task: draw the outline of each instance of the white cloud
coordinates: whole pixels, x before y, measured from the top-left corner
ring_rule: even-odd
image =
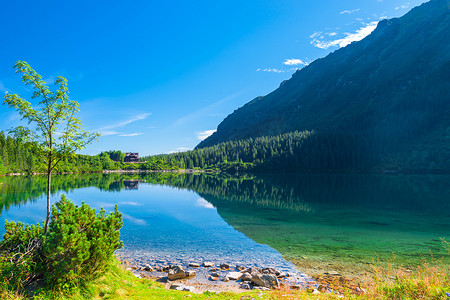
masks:
[[[341,11],[340,14],[352,14],[352,13],[360,11],[359,7],[358,9],[348,10]]]
[[[282,63],[285,65],[290,65],[288,66],[297,65],[305,65],[305,66],[309,64],[308,62],[305,62],[300,59],[296,59],[292,58],[294,59],[287,59]]]
[[[215,130],[205,130],[207,131],[198,132],[196,133],[197,137],[199,140],[203,140],[210,136],[217,131]]]
[[[311,42],[315,47],[323,49],[327,49],[331,47],[344,47],[348,45],[353,42],[361,40],[367,36],[377,27],[378,21],[373,21],[373,22],[366,24],[354,33],[346,33],[346,36],[343,38],[329,41],[325,40],[320,36],[318,36],[320,33],[316,35],[316,33],[311,36],[312,40]]]
[[[125,137],[130,137],[142,135],[145,133],[131,133],[129,134],[121,134],[118,136]]]

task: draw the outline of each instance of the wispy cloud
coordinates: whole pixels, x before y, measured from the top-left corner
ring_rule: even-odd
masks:
[[[394,9],[398,10],[401,9],[405,9],[409,7],[410,3],[406,3],[406,4],[399,6]]]
[[[267,68],[263,69],[259,68],[255,71],[260,72],[269,72],[278,73],[282,73],[286,72],[286,71],[275,68]]]
[[[360,28],[354,33],[346,33],[344,38],[332,40],[325,40],[325,37],[319,33],[315,33],[309,37],[313,38],[312,39],[311,44],[318,48],[325,49],[332,47],[344,47],[348,45],[353,42],[361,40],[367,36],[377,27],[378,21],[374,21],[367,24]]]
[[[181,147],[177,148],[177,149],[173,151],[169,151],[168,154],[170,154],[182,152],[188,151],[192,150],[192,148],[184,147]]]
[[[207,131],[198,132],[196,133],[197,137],[199,140],[203,140],[207,138],[212,135],[212,134],[216,132],[216,130],[205,130]]]
[[[309,64],[309,62],[306,62],[300,59],[296,59],[292,58],[293,59],[287,59],[282,63],[285,65],[291,66],[296,65],[303,65],[305,66]]]
[[[143,113],[145,114],[140,114],[133,117],[127,120],[111,125],[103,127],[99,130],[111,129],[116,128],[123,127],[129,124],[137,121],[146,119],[147,117],[151,115],[151,113]]]
[[[145,133],[130,133],[128,134],[119,134],[120,137],[130,137],[142,135]]]
[[[106,136],[115,135],[119,134],[119,132],[111,130],[96,130],[100,132],[102,136]]]
[[[120,202],[117,204],[124,205],[137,206],[141,206],[144,204],[140,203],[131,201],[123,201],[125,202]]]
[[[359,7],[358,9],[348,10],[341,11],[340,14],[350,14],[360,11]]]
[[[147,117],[151,115],[151,113],[142,113],[144,114],[139,114],[130,118],[127,120],[123,121],[110,125],[102,127],[94,131],[100,132],[99,133],[103,136],[113,135],[126,136],[134,136],[144,134],[142,133],[122,134],[121,133],[115,130],[111,130],[113,129],[125,127],[125,126],[138,121],[146,119]]]
[[[241,94],[243,92],[238,92],[234,94],[217,101],[196,111],[193,112],[178,119],[172,124],[167,128],[170,129],[176,128],[180,126],[184,126],[186,124],[197,120],[202,117],[209,116],[207,117],[213,116],[217,114],[217,110],[225,103],[235,98]]]

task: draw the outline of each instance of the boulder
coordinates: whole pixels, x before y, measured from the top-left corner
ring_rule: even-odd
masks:
[[[167,276],[169,280],[176,280],[186,278],[186,276],[185,272],[181,266],[177,265],[174,266],[168,270],[168,276]]]
[[[230,272],[224,277],[230,280],[238,280],[242,277],[243,273],[237,272]]]
[[[263,274],[255,273],[253,274],[252,275],[252,280],[251,278],[252,283],[258,286],[269,288],[279,288],[280,284],[278,279],[275,275],[271,274]]]
[[[247,281],[251,281],[252,277],[252,275],[246,272],[242,274],[241,278],[240,278],[242,282]]]
[[[226,263],[222,263],[220,266],[221,269],[224,270],[229,270],[230,269],[230,265]]]

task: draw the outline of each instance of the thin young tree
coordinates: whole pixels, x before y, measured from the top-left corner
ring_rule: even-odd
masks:
[[[28,126],[19,126],[8,131],[25,142],[30,142],[36,145],[38,153],[45,163],[47,175],[47,205],[46,220],[43,233],[47,232],[50,214],[50,201],[52,172],[60,161],[65,158],[73,155],[96,139],[100,135],[97,133],[90,133],[83,130],[81,120],[76,116],[79,111],[79,102],[70,99],[68,95],[67,80],[61,76],[57,77],[55,83],[56,89],[52,92],[41,77],[27,62],[21,61],[17,61],[14,66],[16,73],[21,73],[22,82],[26,85],[32,86],[33,90],[32,99],[38,99],[35,107],[29,102],[22,98],[17,94],[5,94],[4,101],[8,106],[17,110],[22,118],[28,122]]]

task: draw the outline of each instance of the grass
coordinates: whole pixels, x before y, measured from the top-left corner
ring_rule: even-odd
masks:
[[[341,299],[343,296],[348,299],[450,299],[446,293],[450,293],[450,266],[439,262],[425,262],[414,269],[409,269],[401,267],[374,267],[372,273],[364,277],[359,277],[359,290],[345,285],[338,286],[339,282],[343,282],[342,278],[337,276],[335,282],[335,289],[340,291],[340,294],[334,293],[328,293],[312,294],[312,289],[301,291],[291,290],[287,287],[283,287],[279,290],[265,292],[257,291],[250,291],[241,293],[223,292],[218,294],[211,292],[206,292],[202,294],[169,290],[165,289],[163,285],[152,280],[136,278],[131,272],[125,270],[118,261],[113,261],[104,275],[96,280],[85,285],[63,290],[36,290],[33,299],[137,299],[215,299],[222,300],[235,299],[244,300],[249,299]],[[26,299],[25,295],[19,295],[12,291],[8,291],[5,286],[0,283],[0,299]],[[330,286],[334,286],[332,282],[328,281]]]

